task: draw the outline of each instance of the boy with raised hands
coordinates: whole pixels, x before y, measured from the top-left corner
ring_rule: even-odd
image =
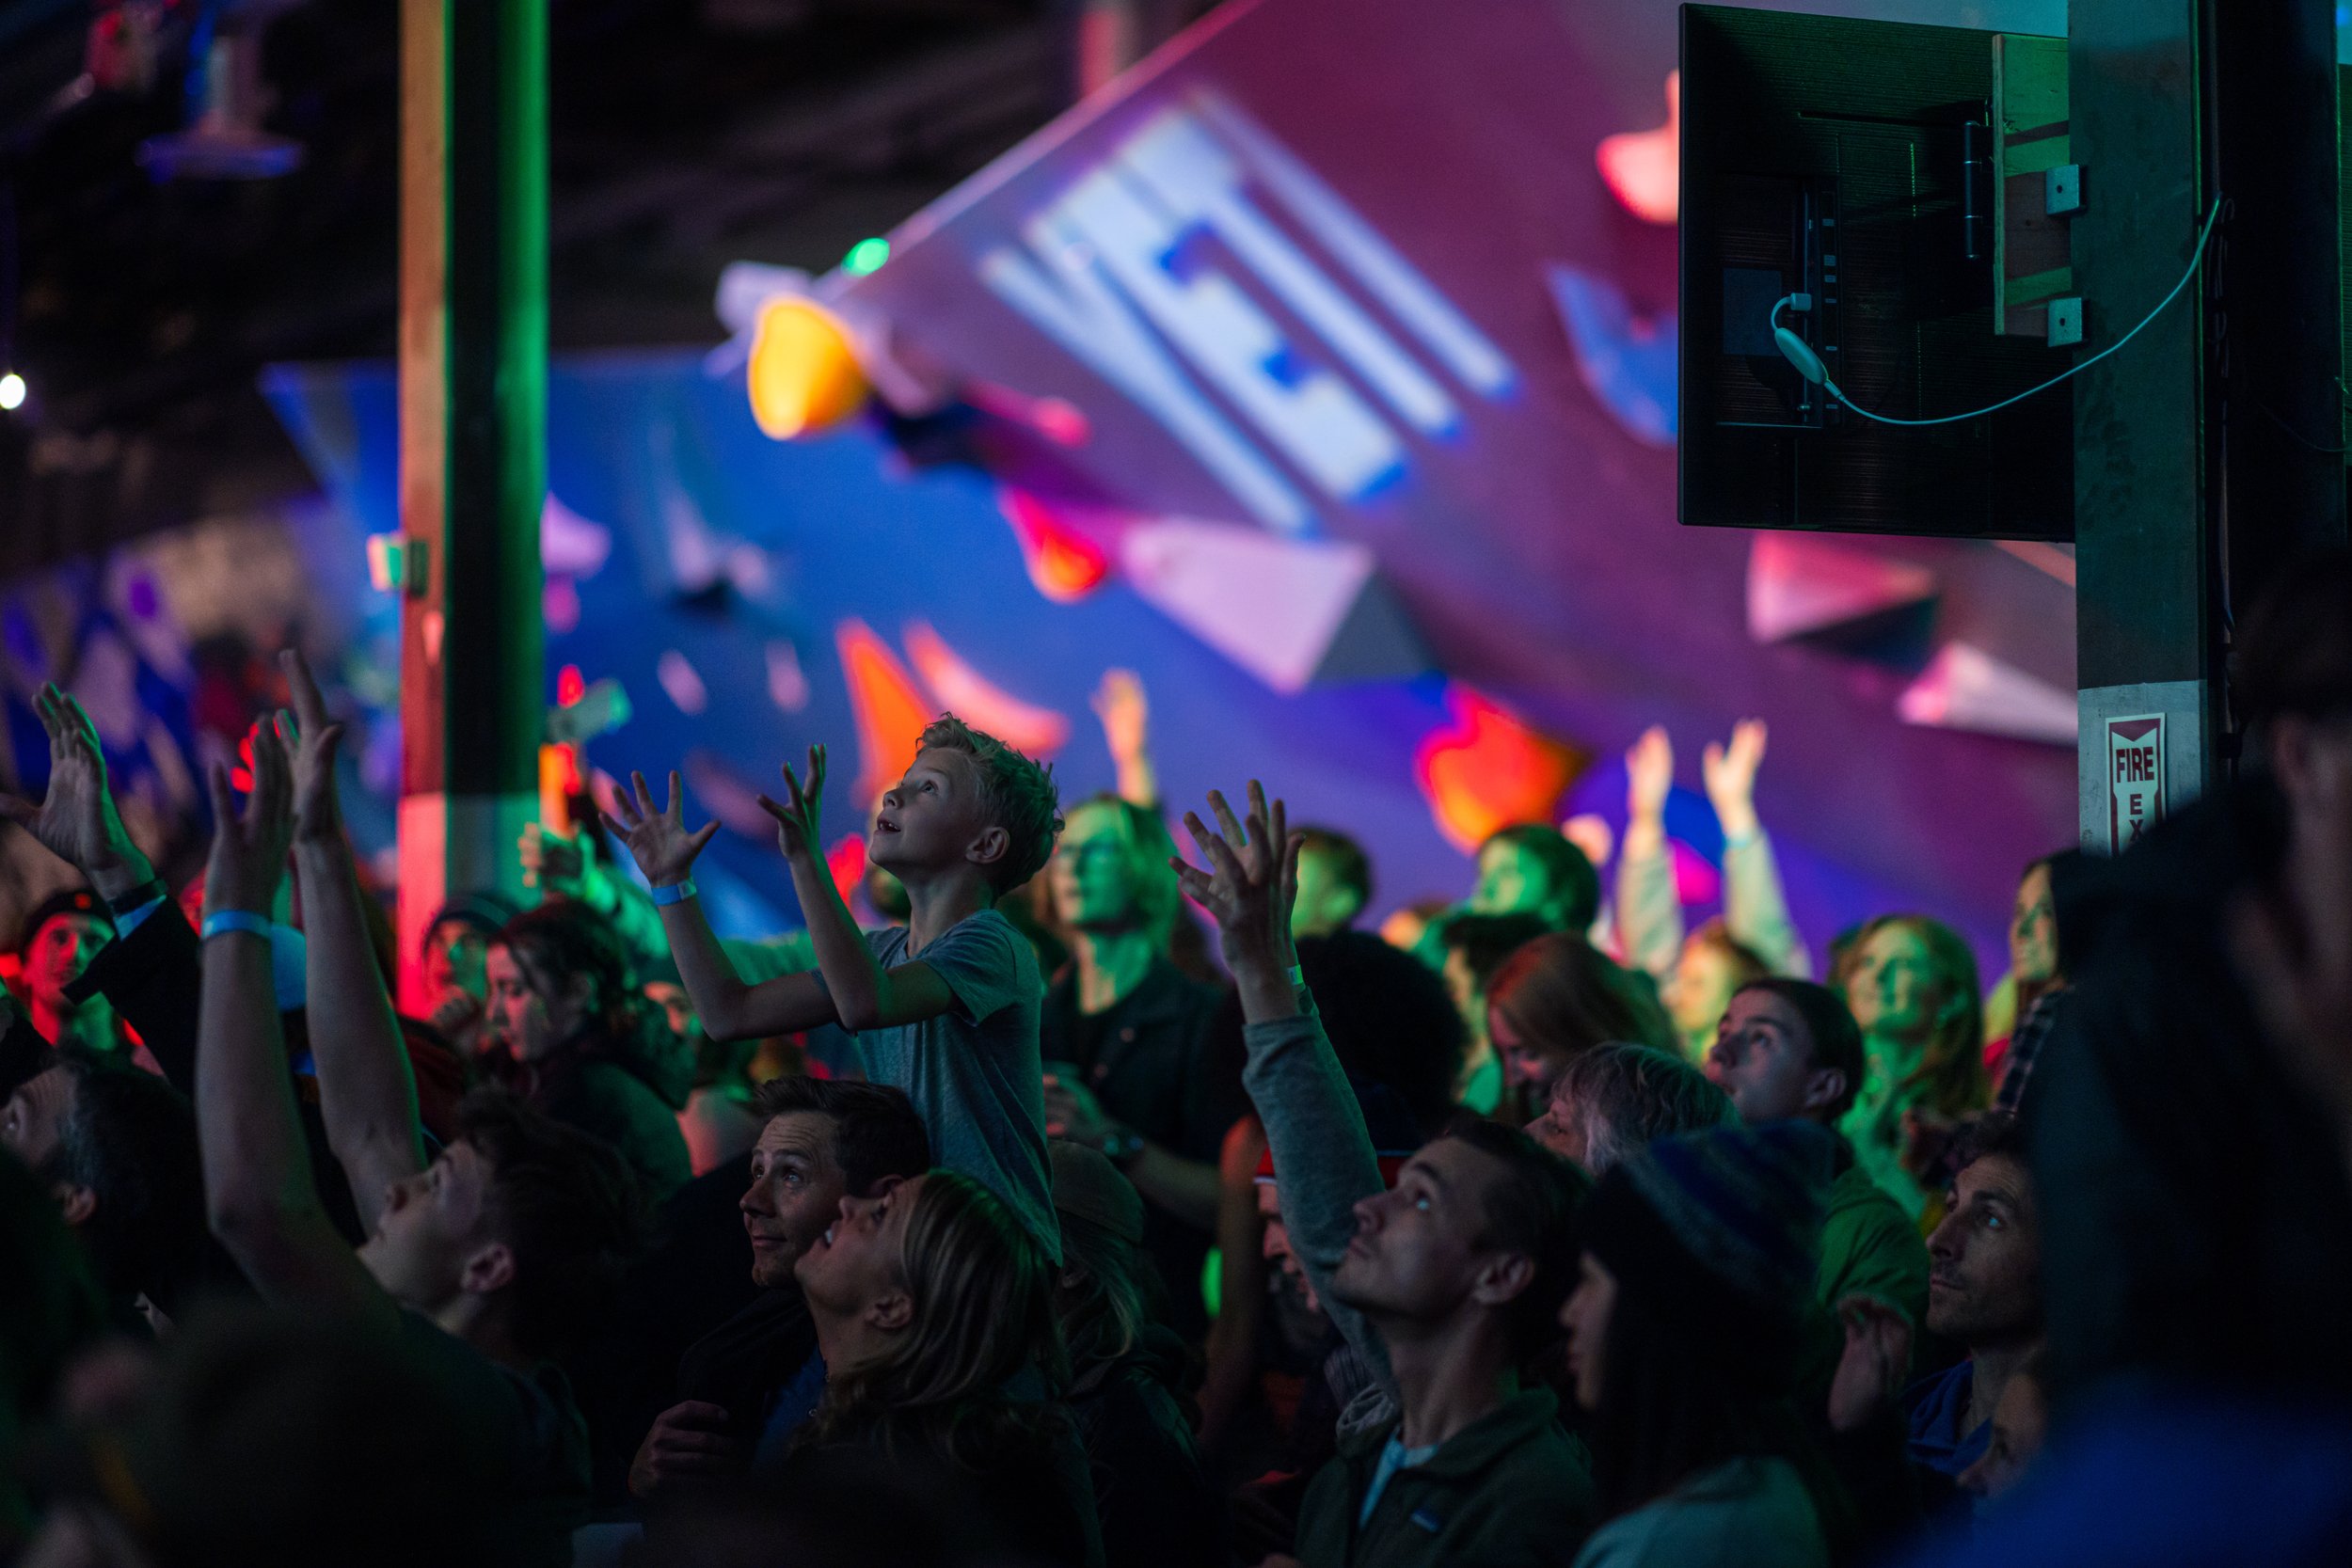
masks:
[[[650,883],[680,975],[705,1029],[714,1040],[769,1037],[835,1022],[853,1033],[869,1079],[905,1091],[923,1119],[939,1164],[982,1181],[1011,1206],[1056,1260],[1060,1255],[1044,1129],[1040,1025],[1042,982],[1030,943],[995,907],[998,898],[1034,877],[1049,857],[1062,824],[1052,773],[1004,743],[945,716],[922,732],[914,763],[883,798],[867,837],[867,860],[898,877],[911,902],[907,926],[861,932],[831,877],[819,831],[826,752],[811,747],[804,781],[785,766],[788,804],[759,798],[775,822],[818,962],[817,970],[745,985],[702,913],[690,872],[718,824],[685,829],[678,774],[671,773],[668,806],[658,810],[640,773],[610,819]]]
[[[1248,1059],[1244,1081],[1264,1124],[1291,1248],[1330,1319],[1374,1376],[1340,1418],[1337,1454],[1311,1481],[1296,1524],[1295,1560],[1311,1567],[1405,1568],[1421,1564],[1554,1565],[1570,1560],[1594,1521],[1595,1489],[1583,1458],[1560,1427],[1557,1397],[1520,1370],[1557,1338],[1556,1318],[1574,1279],[1573,1214],[1589,1186],[1579,1171],[1520,1132],[1469,1116],[1417,1151],[1387,1189],[1355,1095],[1299,981],[1289,930],[1300,840],[1288,832],[1284,807],[1252,783],[1246,829],[1219,794],[1209,798],[1221,832],[1188,813],[1184,823],[1211,870],[1178,865],[1186,894],[1212,914],[1243,1006]]]

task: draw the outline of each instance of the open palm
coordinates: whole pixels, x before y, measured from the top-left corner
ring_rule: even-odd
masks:
[[[657,810],[643,772],[632,772],[629,790],[614,792],[615,813],[605,816],[610,829],[626,844],[640,869],[653,886],[670,886],[685,880],[700,853],[719,829],[716,819],[691,832],[682,826],[682,779],[675,769],[670,773],[667,807]]]
[[[35,706],[50,743],[50,776],[45,797],[39,804],[0,795],[0,814],[21,825],[50,851],[94,879],[140,856],[126,833],[108,787],[107,774],[95,726],[78,701],[51,683],[36,696]]]

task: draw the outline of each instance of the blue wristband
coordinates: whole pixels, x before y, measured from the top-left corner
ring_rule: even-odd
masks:
[[[652,901],[658,906],[665,907],[677,904],[697,895],[697,889],[691,879],[673,885],[653,887],[650,891]]]
[[[265,916],[246,911],[230,910],[215,911],[205,916],[201,927],[201,939],[208,942],[215,936],[229,932],[241,932],[269,939],[273,923]]]

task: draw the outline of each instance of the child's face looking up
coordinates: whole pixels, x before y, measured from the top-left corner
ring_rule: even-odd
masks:
[[[936,748],[922,750],[898,785],[884,794],[868,840],[868,860],[898,874],[945,869],[964,859],[986,827],[976,761],[968,752]]]

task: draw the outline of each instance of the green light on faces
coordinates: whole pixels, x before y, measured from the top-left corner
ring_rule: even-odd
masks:
[[[865,276],[877,271],[889,259],[890,244],[886,238],[871,237],[859,242],[849,250],[841,264],[841,271],[852,276]]]

